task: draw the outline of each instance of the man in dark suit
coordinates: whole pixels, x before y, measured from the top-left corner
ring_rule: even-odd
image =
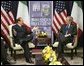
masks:
[[[16,21],[17,22],[16,25],[15,24],[12,28],[13,30],[14,42],[20,44],[24,50],[24,54],[26,61],[26,62],[33,63],[31,59],[31,54],[29,48],[28,42],[32,40],[33,38],[32,32],[30,31],[26,31],[28,30],[24,27],[23,20],[20,16]]]
[[[58,39],[59,43],[58,48],[58,55],[59,57],[63,55],[63,51],[64,45],[67,45],[65,44],[73,42],[74,39],[77,34],[77,28],[76,24],[73,23],[73,18],[70,16],[69,15],[66,19],[67,24],[63,24],[59,32]]]

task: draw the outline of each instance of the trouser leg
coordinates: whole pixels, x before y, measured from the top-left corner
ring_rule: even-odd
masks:
[[[31,59],[31,55],[28,43],[26,42],[25,42],[22,44],[20,45],[22,46],[24,50],[24,54],[26,61],[29,61]]]
[[[72,37],[67,37],[69,38],[65,38],[62,40],[59,39],[58,52],[58,57],[63,57],[64,55],[64,45],[65,47],[67,43],[71,43],[73,39]]]
[[[64,43],[59,43],[58,48],[57,49],[58,53],[63,53],[64,51],[63,52],[64,48]]]

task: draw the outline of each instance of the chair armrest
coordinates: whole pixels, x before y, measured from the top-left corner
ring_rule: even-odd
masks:
[[[73,41],[73,42],[66,44],[67,47],[71,49],[75,48],[77,45],[77,40],[78,42],[77,37],[77,35],[75,35]]]
[[[56,42],[51,46],[56,47],[58,47],[59,43],[60,42]]]
[[[32,42],[28,42],[29,48],[35,48],[35,46]]]

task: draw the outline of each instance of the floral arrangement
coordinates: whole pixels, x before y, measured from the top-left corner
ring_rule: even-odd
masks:
[[[32,28],[32,32],[35,33],[36,36],[39,37],[47,37],[47,33],[43,31],[42,32],[38,26],[36,26]]]
[[[47,37],[47,33],[42,31],[43,32],[38,33],[38,35],[36,36],[41,37]]]
[[[62,65],[62,63],[58,61],[57,62],[57,57],[55,51],[53,51],[52,47],[48,46],[46,46],[42,51],[42,56],[45,62],[50,65]]]

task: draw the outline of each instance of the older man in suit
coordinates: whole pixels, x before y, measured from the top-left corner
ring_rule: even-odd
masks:
[[[59,58],[61,56],[63,56],[63,51],[64,45],[67,45],[65,44],[73,42],[74,37],[77,35],[77,28],[76,24],[73,23],[73,18],[70,16],[69,15],[66,19],[66,23],[68,24],[63,24],[59,32],[58,39],[59,43],[58,48],[58,54]]]
[[[26,61],[26,62],[33,63],[31,59],[31,54],[29,48],[28,42],[32,40],[33,38],[32,32],[30,31],[26,31],[28,30],[24,27],[23,20],[20,16],[16,21],[16,26],[15,24],[12,28],[13,30],[14,42],[20,44],[24,50],[24,54]]]

